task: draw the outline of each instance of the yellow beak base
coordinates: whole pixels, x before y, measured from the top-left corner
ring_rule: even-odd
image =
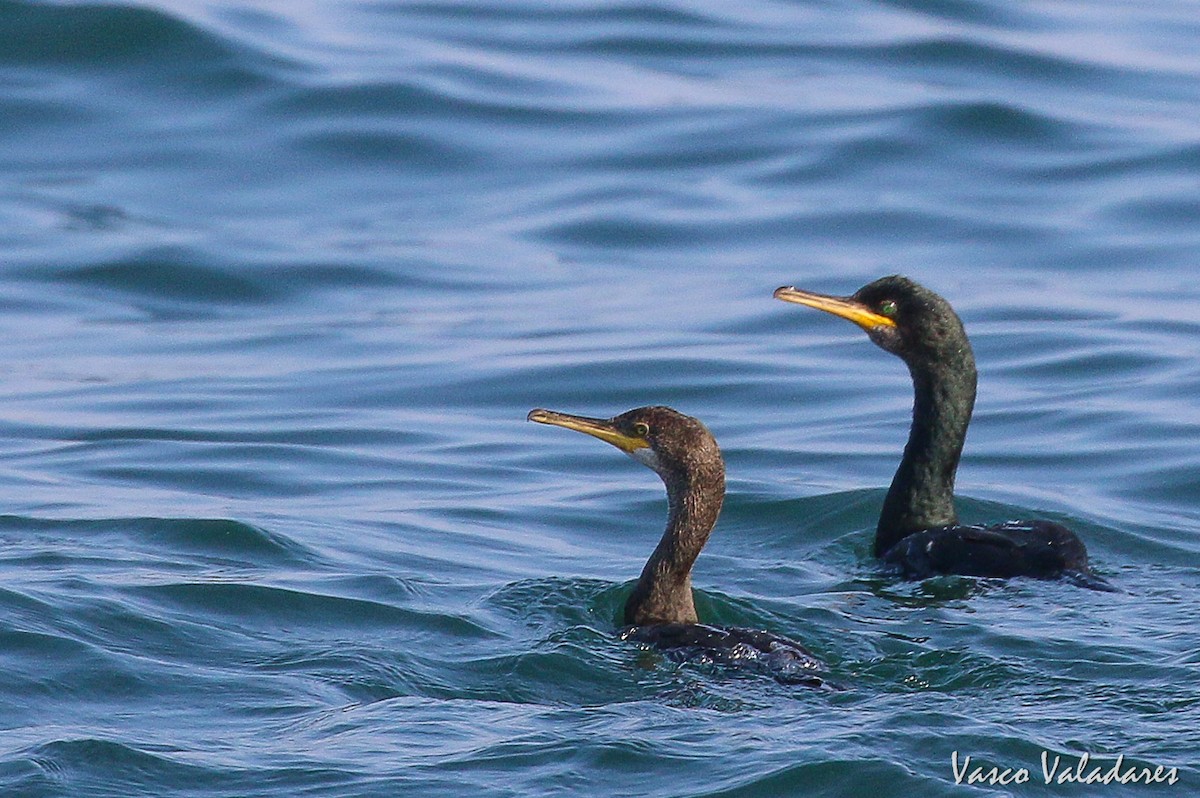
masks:
[[[649,448],[650,444],[645,438],[628,435],[620,431],[608,420],[578,416],[539,408],[531,410],[526,419],[539,423],[557,426],[585,433],[613,445],[627,453],[631,453],[639,449]]]
[[[829,296],[801,290],[788,286],[777,288],[772,296],[783,301],[808,306],[835,315],[853,322],[867,331],[880,327],[897,327],[896,322],[892,319],[874,312],[866,306],[850,298]]]

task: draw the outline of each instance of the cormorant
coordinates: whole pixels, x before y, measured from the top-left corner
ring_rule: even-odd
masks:
[[[719,516],[725,493],[725,464],[715,439],[700,421],[664,406],[640,407],[607,420],[536,409],[527,414],[529,420],[586,433],[613,445],[660,475],[667,489],[669,512],[666,528],[624,606],[622,638],[636,640],[668,651],[680,658],[705,657],[718,662],[754,661],[765,664],[770,674],[782,682],[819,686],[824,680],[813,673],[823,666],[799,644],[768,632],[738,628],[721,628],[699,623],[691,587],[691,571]]]
[[[785,286],[774,291],[775,298],[812,307],[855,322],[881,348],[900,357],[910,369],[915,395],[910,436],[880,513],[874,545],[874,555],[899,568],[906,577],[920,579],[941,573],[985,577],[1027,576],[1044,579],[1064,578],[1092,589],[1113,590],[1105,581],[1091,573],[1084,544],[1072,531],[1057,523],[1041,520],[981,526],[959,524],[954,503],[954,481],[976,395],[976,367],[971,347],[960,319],[944,298],[903,276],[890,276],[873,281],[848,297],[827,296]]]

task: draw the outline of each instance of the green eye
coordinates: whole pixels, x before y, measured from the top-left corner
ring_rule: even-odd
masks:
[[[879,306],[879,311],[881,315],[890,318],[894,317],[898,309],[896,302],[889,300],[883,300]]]
[[[633,427],[635,434],[641,437],[646,437],[649,432],[649,426],[643,422],[636,422]]]

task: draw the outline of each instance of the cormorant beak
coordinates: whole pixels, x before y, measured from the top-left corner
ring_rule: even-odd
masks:
[[[618,430],[610,420],[599,419],[572,415],[538,408],[533,410],[528,414],[527,419],[535,422],[557,426],[585,433],[615,446],[628,454],[632,454],[637,450],[651,448],[647,438],[628,435]]]
[[[788,286],[777,288],[773,294],[774,298],[815,308],[849,320],[869,332],[875,328],[882,327],[893,328],[897,326],[894,320],[873,311],[865,305],[849,297],[836,297],[804,291]]]

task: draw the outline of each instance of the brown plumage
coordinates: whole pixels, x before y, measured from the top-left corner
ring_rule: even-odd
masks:
[[[623,621],[628,626],[622,636],[690,656],[697,653],[721,661],[764,660],[777,679],[804,684],[819,684],[823,681],[812,673],[822,666],[805,649],[792,641],[759,630],[723,629],[699,623],[692,595],[691,571],[719,516],[725,492],[725,464],[715,439],[701,422],[667,407],[654,406],[634,409],[610,419],[598,419],[536,409],[528,413],[529,420],[580,431],[610,443],[657,472],[666,486],[669,508],[667,526],[624,606]]]

